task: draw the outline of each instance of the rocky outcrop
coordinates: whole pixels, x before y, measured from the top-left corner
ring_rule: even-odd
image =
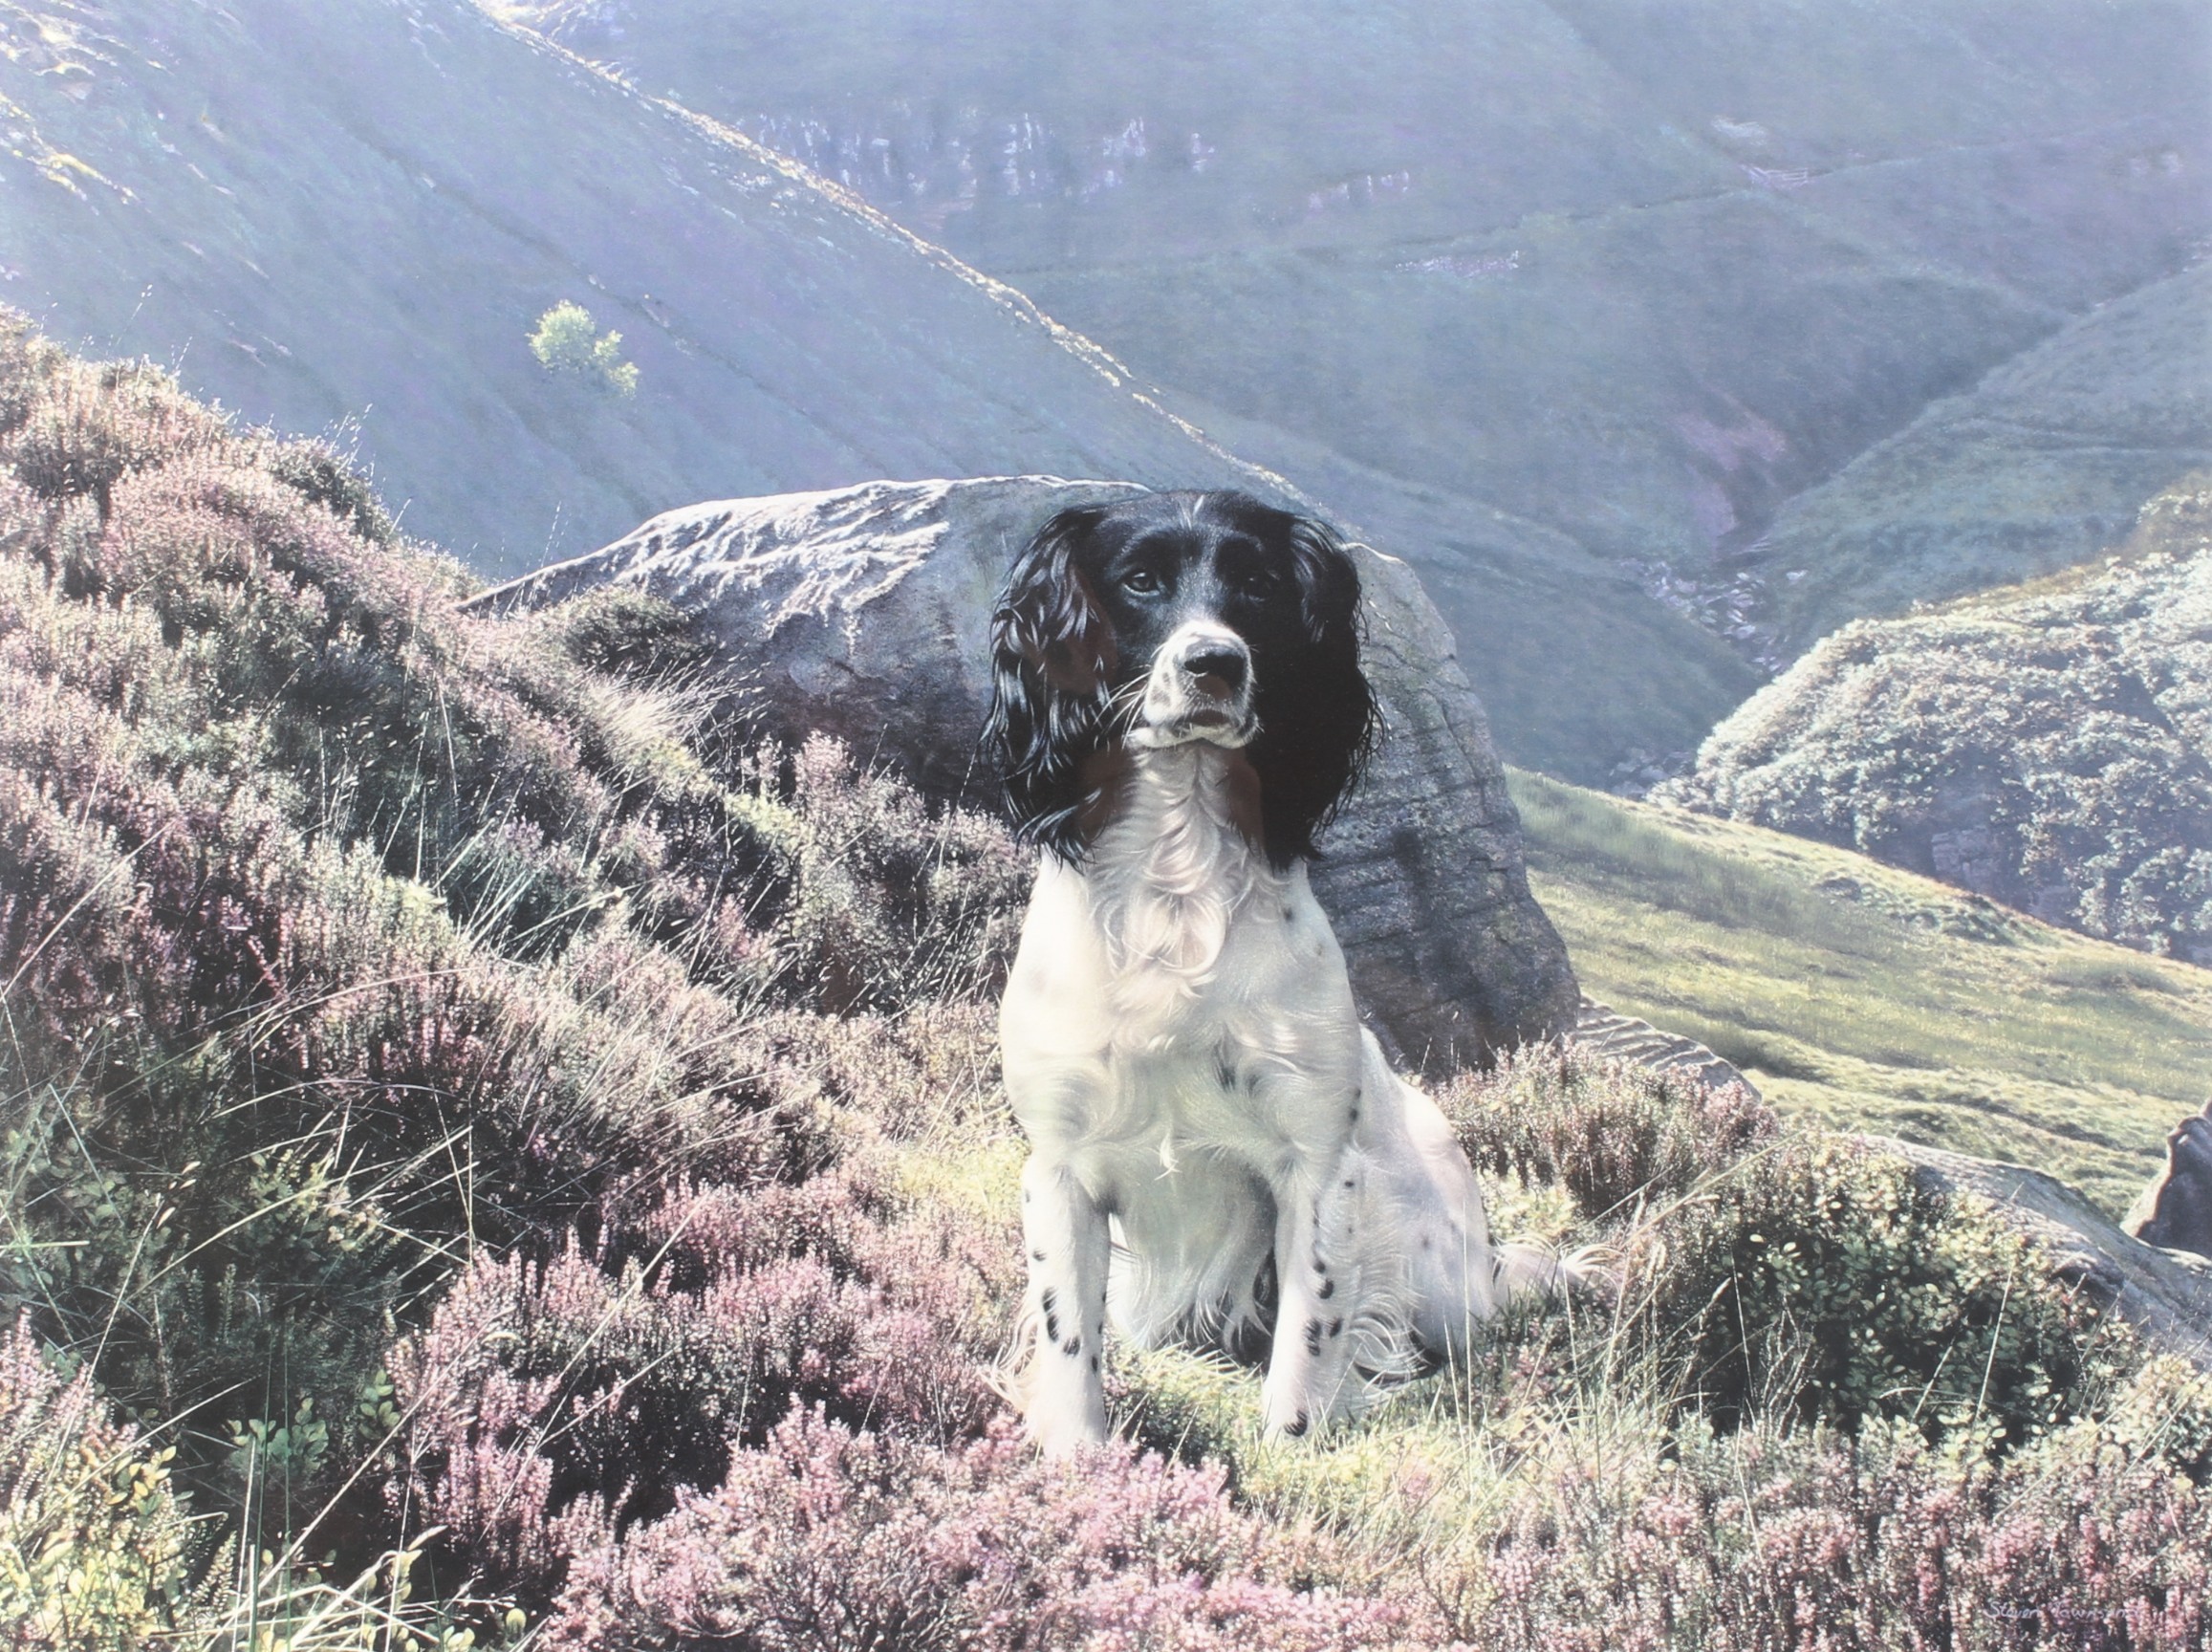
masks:
[[[2194,1252],[2212,1260],[2212,1101],[2202,1111],[2181,1121],[2167,1137],[2167,1164],[2144,1189],[2123,1219],[2123,1228],[2148,1245]]]
[[[2198,1265],[2186,1253],[2160,1249],[2125,1232],[2077,1190],[2049,1174],[2012,1163],[1984,1160],[1884,1137],[1863,1137],[1873,1146],[1906,1158],[1922,1180],[1945,1191],[1963,1190],[1987,1198],[1999,1216],[2035,1241],[2045,1253],[2054,1278],[2085,1290],[2141,1332],[2154,1348],[2185,1357],[2201,1369],[2212,1370],[2212,1260]]]
[[[1134,490],[1130,484],[1016,477],[967,481],[878,482],[832,491],[696,505],[658,516],[617,543],[486,593],[475,604],[495,611],[540,607],[604,583],[642,589],[694,615],[728,680],[755,697],[769,730],[788,738],[820,728],[902,772],[933,797],[992,806],[993,783],[977,770],[976,740],[988,700],[987,619],[1008,567],[1038,525],[1059,509]],[[1366,664],[1381,704],[1385,736],[1366,779],[1325,839],[1313,884],[1337,927],[1359,999],[1401,1062],[1432,1070],[1494,1049],[1567,1032],[1579,998],[1562,942],[1528,890],[1517,820],[1483,713],[1459,665],[1451,637],[1405,563],[1357,546],[1365,596]]]
[[[1653,789],[1655,798],[1844,845],[2094,936],[2212,963],[2212,484],[2200,478],[2169,489],[2144,506],[2136,532],[2112,563],[1897,620],[1854,622],[1827,639],[1713,730],[1689,774]]]
[[[1760,1093],[1735,1067],[1707,1047],[1684,1035],[1667,1032],[1584,996],[1569,1041],[1595,1054],[1691,1078],[1712,1090],[1739,1085],[1756,1098]]]

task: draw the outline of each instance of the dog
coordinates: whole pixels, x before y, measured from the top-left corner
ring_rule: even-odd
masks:
[[[1541,1250],[1492,1246],[1474,1171],[1435,1102],[1395,1075],[1356,1013],[1343,954],[1308,881],[1316,837],[1357,778],[1377,735],[1377,706],[1359,665],[1360,578],[1346,546],[1324,525],[1234,491],[1180,491],[1061,511],[1018,556],[992,618],[993,690],[984,747],[1003,776],[1018,834],[1044,850],[999,1015],[1006,1089],[1031,1148],[1020,1183],[1029,1281],[1010,1384],[1032,1436],[1052,1455],[1108,1438],[1100,1357],[1106,1318],[1142,1346],[1179,1339],[1242,1353],[1268,1347],[1262,1419],[1269,1438],[1299,1437],[1355,1410],[1375,1383],[1450,1355],[1519,1288],[1557,1289],[1563,1270]]]

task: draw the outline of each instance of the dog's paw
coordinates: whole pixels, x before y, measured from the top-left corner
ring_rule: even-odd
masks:
[[[1065,1457],[1106,1444],[1114,1436],[1101,1416],[1093,1416],[1050,1405],[1039,1405],[1026,1412],[1023,1419],[1025,1429],[1046,1457]]]
[[[1271,1379],[1262,1385],[1263,1435],[1269,1442],[1305,1438],[1315,1432],[1321,1421],[1321,1407],[1312,1397],[1293,1384],[1279,1382]]]

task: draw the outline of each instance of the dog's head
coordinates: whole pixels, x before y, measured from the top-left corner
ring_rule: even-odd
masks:
[[[1313,837],[1352,786],[1373,738],[1376,705],[1358,663],[1359,586],[1356,569],[1342,544],[1325,526],[1236,492],[1165,492],[1064,511],[1046,523],[1017,560],[993,616],[994,695],[985,744],[1004,775],[1019,831],[1067,859],[1076,861],[1108,811],[1127,752],[1201,741],[1244,751],[1260,782],[1260,843],[1277,870],[1313,852]]]

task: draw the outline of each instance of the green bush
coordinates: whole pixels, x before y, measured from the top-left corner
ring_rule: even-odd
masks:
[[[539,361],[549,372],[590,379],[624,399],[636,393],[640,374],[635,364],[620,360],[620,333],[614,331],[596,336],[592,315],[578,304],[564,300],[541,314],[528,342]]]
[[[42,1355],[27,1325],[19,1319],[0,1343],[0,1641],[29,1652],[134,1652],[160,1638],[206,1629],[214,1614],[207,1592],[192,1587],[215,1537],[208,1526],[192,1518],[171,1489],[169,1466],[175,1448],[147,1446],[131,1427],[117,1425],[84,1370],[66,1380]]]
[[[1971,1195],[1947,1195],[1921,1183],[1909,1162],[1837,1139],[1806,1134],[1750,1161],[1654,1228],[1646,1247],[1646,1322],[1653,1337],[1685,1344],[1704,1405],[1725,1420],[1778,1402],[1851,1428],[1871,1416],[1904,1420],[1934,1439],[1963,1429],[1993,1446],[2028,1440],[2102,1401],[2106,1388],[2142,1358],[2131,1331],[2054,1282],[2035,1247]]]
[[[1691,1081],[1565,1050],[1538,1047],[1446,1089],[1443,1098],[1473,1158],[1491,1171],[1562,1182],[1586,1224],[1615,1223],[1605,1233],[1623,1253],[1619,1330],[1702,1411],[1728,1425],[1780,1413],[1854,1429],[1870,1418],[1902,1419],[1935,1439],[1961,1431],[2004,1449],[2099,1406],[2142,1356],[2132,1332],[2056,1282],[2034,1246],[1975,1198],[1923,1185],[1908,1161],[1810,1129],[1780,1131],[1771,1114],[1742,1092],[1711,1092]]]

